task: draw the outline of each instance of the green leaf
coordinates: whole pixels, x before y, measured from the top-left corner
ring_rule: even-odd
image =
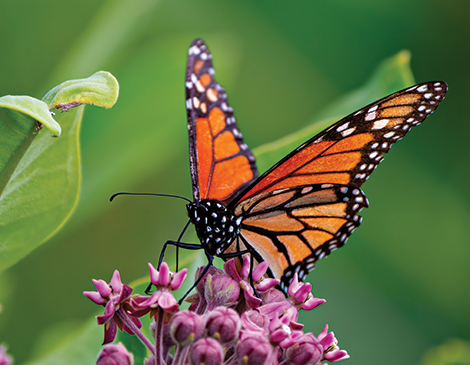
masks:
[[[52,131],[55,136],[59,136],[61,132],[61,129],[59,125],[52,117],[48,107],[44,102],[29,96],[15,96],[7,95],[0,98],[0,102],[2,129],[2,134],[7,126],[14,129],[17,127],[10,124],[16,122],[26,124],[27,119],[33,127],[36,128],[37,121],[43,124]]]
[[[4,270],[15,263],[54,234],[66,221],[77,204],[80,180],[80,164],[78,140],[78,133],[83,115],[83,106],[58,116],[58,120],[63,127],[63,136],[57,139],[51,138],[49,134],[43,132],[36,137],[15,167],[7,184],[0,195],[0,235],[2,243],[0,254],[0,271]]]
[[[106,108],[111,108],[117,100],[119,92],[119,85],[116,79],[111,73],[104,71],[98,71],[88,78],[65,81],[52,89],[44,96],[43,101],[48,105],[49,109],[59,109],[68,110],[68,108],[84,104],[94,105]]]
[[[352,112],[367,105],[372,102],[407,87],[414,83],[409,61],[410,61],[410,53],[407,51],[402,51],[397,54],[383,61],[377,68],[367,83],[362,87],[349,93],[332,104],[317,116],[309,126],[280,139],[274,142],[268,143],[258,147],[253,151],[257,159],[257,164],[261,173],[265,171],[289,153],[327,127]]]
[[[443,344],[435,347],[429,350],[425,355],[422,360],[421,365],[470,365],[470,342],[462,339],[454,338],[455,339],[450,339]]]
[[[54,349],[49,353],[40,359],[29,362],[26,365],[60,365],[64,364],[73,365],[94,364],[103,340],[103,326],[98,326],[95,320],[81,329],[73,336],[68,337],[60,343],[57,343]]]

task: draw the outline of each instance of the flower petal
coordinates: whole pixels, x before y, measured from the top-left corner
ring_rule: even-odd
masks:
[[[324,354],[324,357],[327,361],[332,362],[336,362],[347,359],[350,357],[346,351],[338,349],[331,352],[328,352]]]
[[[288,294],[290,297],[294,297],[295,292],[299,289],[300,286],[297,273],[295,273],[293,278],[288,288]]]
[[[158,304],[161,308],[165,310],[165,311],[176,312],[179,310],[177,302],[172,293],[166,292],[162,292],[160,297],[158,300]]]
[[[159,282],[159,271],[155,269],[155,267],[150,263],[148,263],[148,265],[150,273],[150,279],[152,284],[156,286]]]
[[[188,271],[185,267],[184,269],[175,273],[174,274],[170,284],[171,289],[173,290],[177,290],[180,288],[184,281],[187,276],[187,271]]]
[[[269,267],[269,262],[266,260],[257,265],[253,270],[252,275],[253,281],[257,282],[258,281],[263,277],[266,272],[268,267]]]
[[[301,308],[306,311],[309,311],[325,303],[327,301],[324,299],[312,297],[310,298],[302,304]]]
[[[166,262],[162,262],[159,269],[158,285],[164,286],[168,286],[171,280],[171,277],[169,268],[167,263]]]
[[[113,342],[116,336],[117,332],[117,325],[114,321],[110,321],[105,324],[105,331],[103,345],[106,344]]]
[[[112,294],[112,290],[107,283],[103,280],[98,280],[92,279],[92,281],[94,285],[102,297],[107,297]]]
[[[238,282],[242,282],[242,278],[240,276],[236,267],[235,260],[233,257],[232,259],[231,259],[224,263],[224,269],[225,273],[229,275],[235,280]]]
[[[113,274],[112,278],[110,282],[110,285],[112,289],[115,293],[119,293],[122,291],[122,287],[123,285],[121,281],[119,271],[117,270],[115,270]]]
[[[295,293],[293,297],[296,302],[300,303],[304,302],[307,298],[311,291],[312,285],[309,283],[302,283],[298,289]]]
[[[250,265],[251,267],[250,261],[250,257],[249,255],[245,255],[243,258],[243,262],[242,267],[240,271],[240,274],[243,279],[249,278],[250,274]]]
[[[103,305],[105,302],[104,298],[103,298],[99,292],[93,291],[86,291],[82,294],[91,300],[96,304]]]

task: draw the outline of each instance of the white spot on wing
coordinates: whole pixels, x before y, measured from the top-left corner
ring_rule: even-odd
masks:
[[[355,127],[351,128],[350,128],[346,130],[341,133],[343,137],[345,137],[351,134],[355,131]]]
[[[337,132],[341,132],[346,129],[347,129],[349,125],[349,121],[348,123],[346,123],[337,128]]]
[[[375,119],[376,117],[376,112],[374,112],[366,114],[366,116],[364,118],[365,121],[370,121]]]
[[[383,120],[378,120],[373,123],[373,125],[372,129],[381,129],[385,127],[388,124],[389,120],[387,119],[381,119]]]

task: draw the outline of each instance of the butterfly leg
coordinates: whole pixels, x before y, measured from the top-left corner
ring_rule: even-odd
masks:
[[[208,271],[211,266],[212,266],[214,257],[206,252],[207,260],[208,258],[208,263],[201,274],[194,283],[191,287],[178,302],[179,305],[181,305],[184,300],[188,295],[199,283]]]
[[[184,227],[178,238],[176,242],[174,241],[169,241],[165,242],[164,246],[163,246],[159,260],[157,269],[159,269],[164,257],[165,252],[168,245],[169,244],[176,246],[176,251],[177,249],[176,256],[176,271],[178,271],[179,265],[178,258],[179,260],[179,247],[183,244],[180,242],[190,223],[190,219],[188,221]],[[202,246],[197,245],[197,246],[202,248]],[[196,249],[194,248],[188,248],[191,249]]]
[[[172,245],[178,247],[176,248],[180,247],[191,250],[197,250],[204,249],[203,245],[195,244],[184,243],[177,241],[172,241],[170,240],[166,241],[162,249],[157,269],[158,271],[163,260],[165,251],[168,245]],[[146,289],[145,292],[148,296],[150,294],[151,286],[152,288],[152,283],[150,283]],[[181,239],[181,234],[180,237]]]
[[[245,250],[243,251],[237,252],[225,254],[218,255],[218,257],[219,257],[225,260],[226,259],[235,258],[233,257],[238,257],[247,253],[249,253],[249,250]]]

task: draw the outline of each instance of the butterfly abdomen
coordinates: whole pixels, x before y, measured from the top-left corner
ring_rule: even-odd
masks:
[[[194,225],[198,236],[207,253],[213,256],[219,256],[235,238],[238,235],[241,219],[234,216],[226,207],[216,200],[202,200],[188,204],[187,207],[189,217]]]

